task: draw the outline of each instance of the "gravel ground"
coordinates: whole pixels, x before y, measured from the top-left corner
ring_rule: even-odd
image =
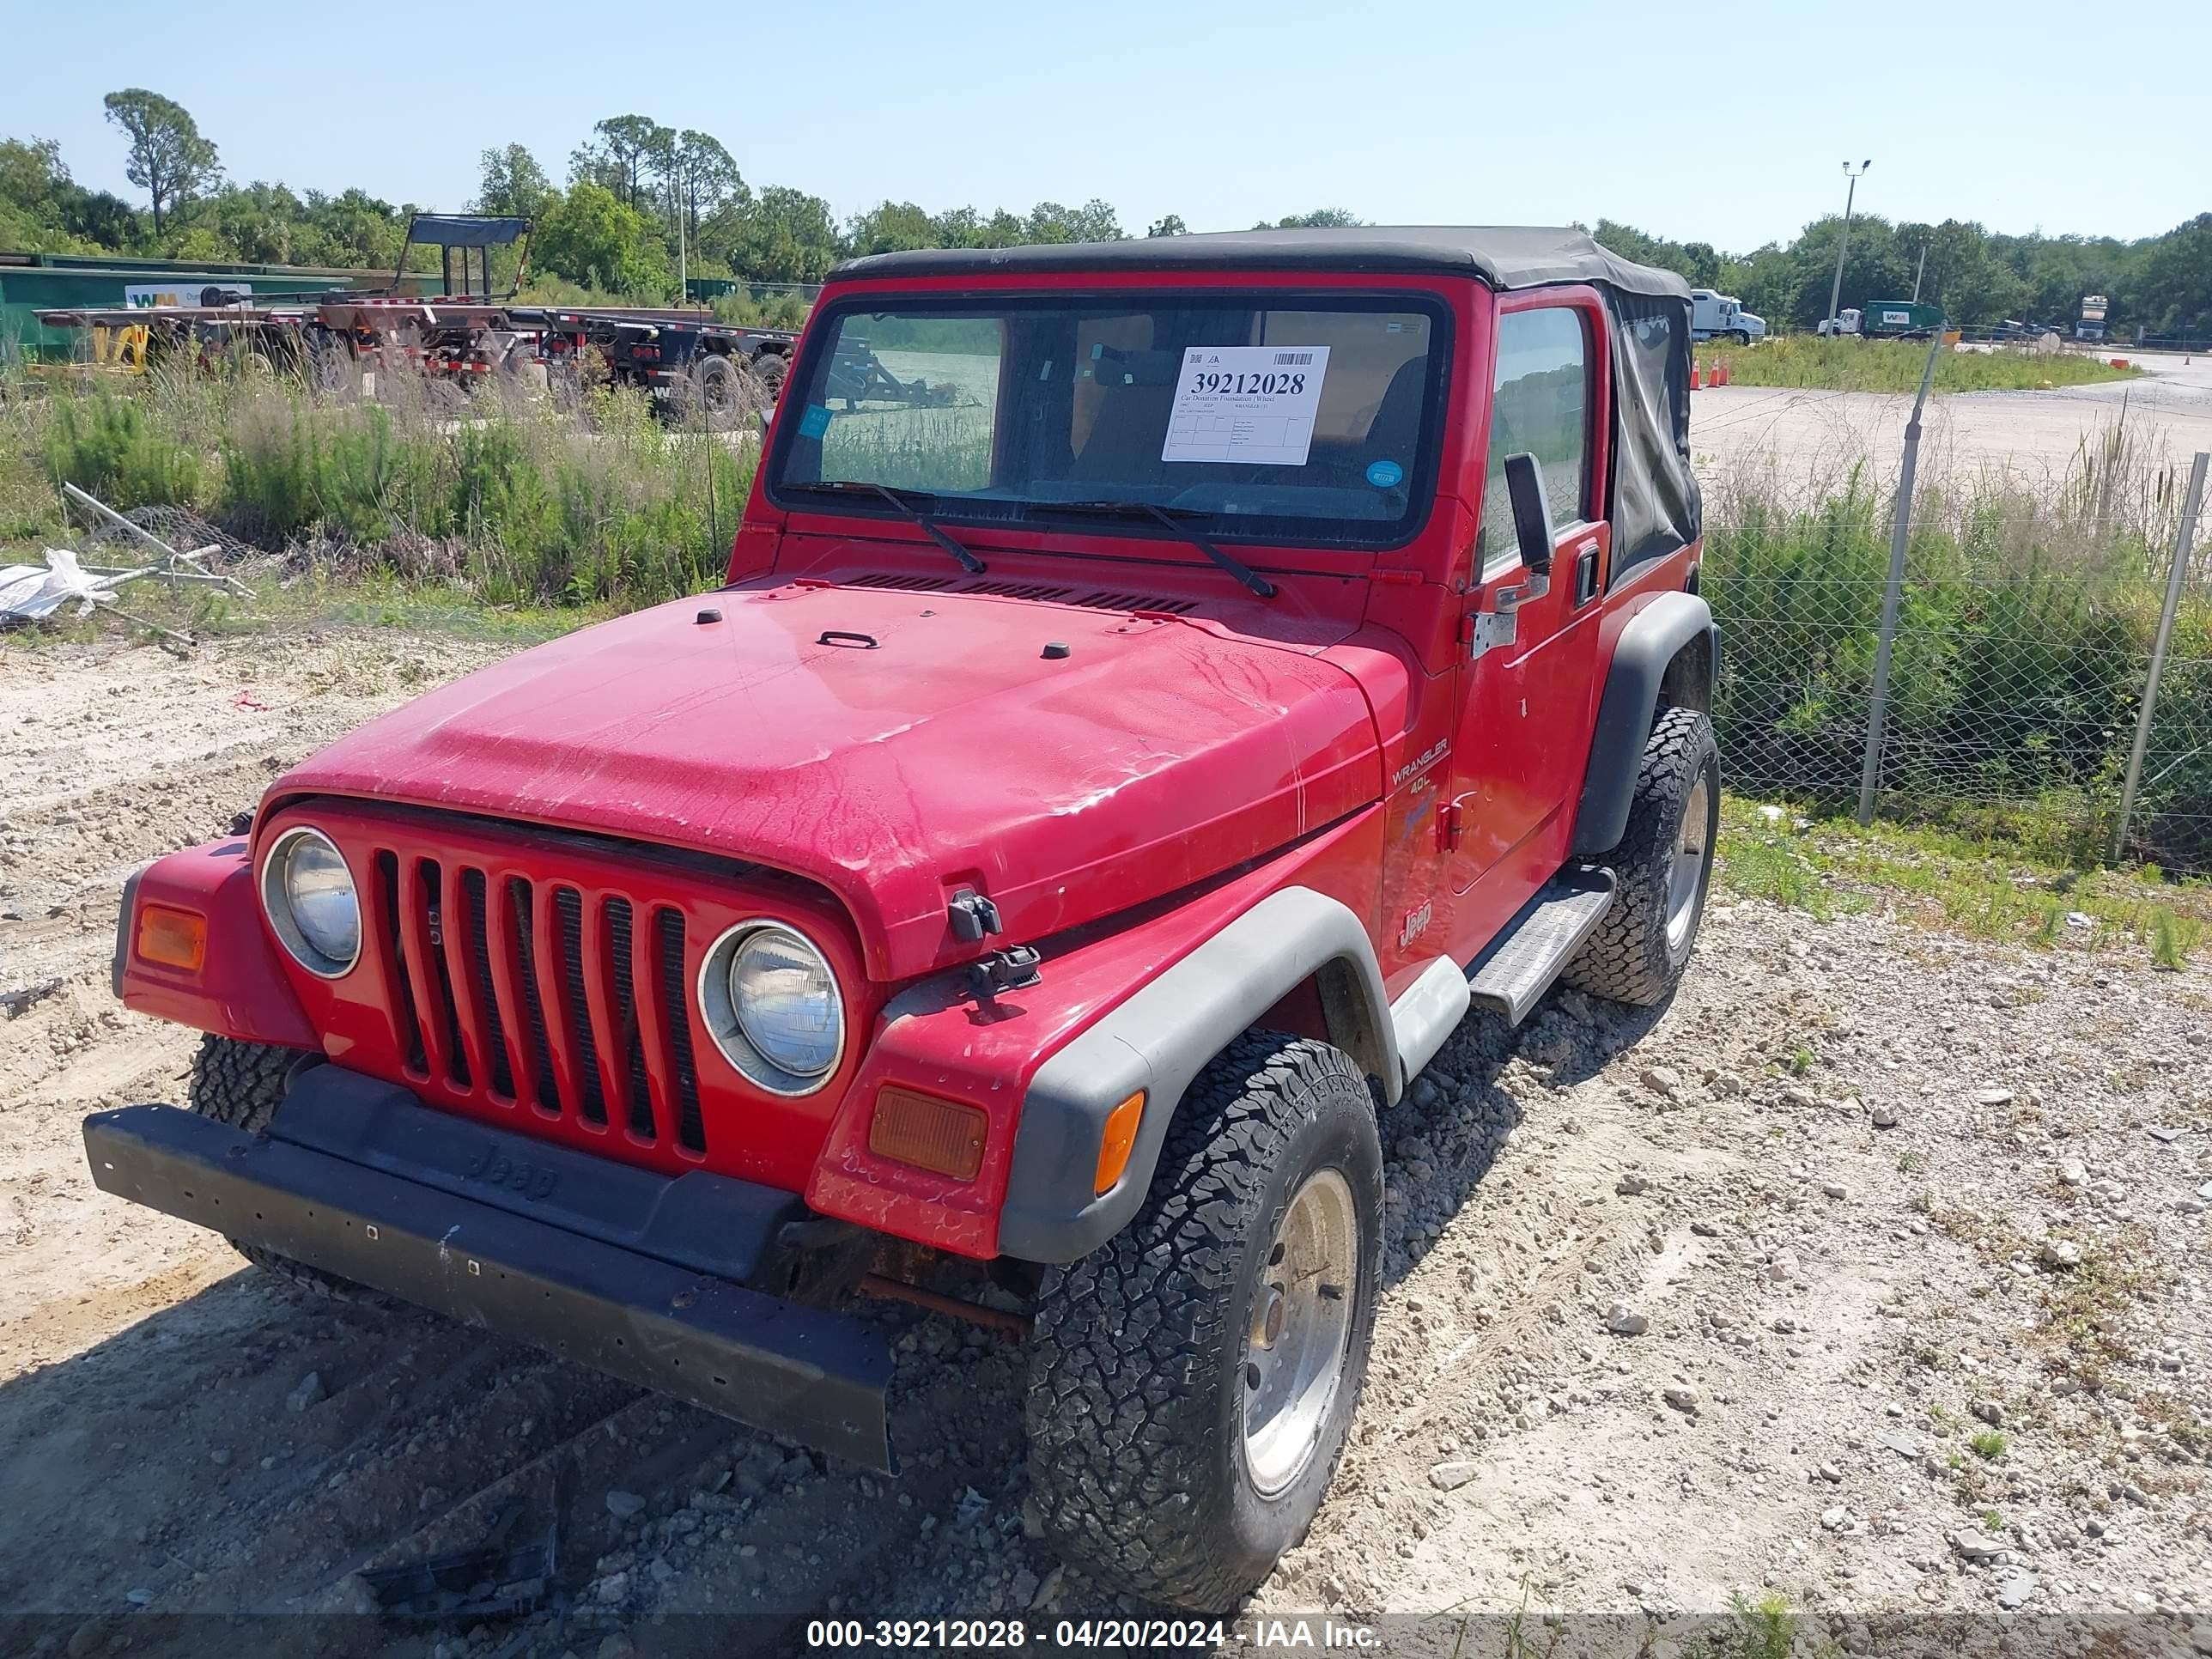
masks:
[[[2042,392],[2018,391],[1945,394],[1930,400],[1919,468],[1922,478],[1973,478],[1992,469],[2032,486],[2056,483],[2078,465],[2084,446],[2123,421],[2148,462],[2184,467],[2194,451],[2212,448],[2212,356],[2184,357],[2114,347],[2108,355],[2124,356],[2147,368],[2146,378]],[[1692,394],[1692,456],[1709,485],[1735,477],[1785,481],[1813,495],[1834,489],[1845,469],[1863,459],[1878,480],[1894,477],[1913,398],[1909,395],[1729,386]]]
[[[1842,1634],[1887,1614],[2001,1609],[2131,1616],[2131,1645],[2212,1644],[2205,1459],[2212,1446],[2212,1320],[2205,1306],[2212,1177],[2212,976],[2154,972],[2075,941],[2040,952],[1936,935],[1877,909],[1832,921],[1723,899],[1673,1004],[1639,1014],[1556,994],[1518,1034],[1471,1019],[1385,1123],[1389,1247],[1376,1360],[1352,1448],[1316,1526],[1247,1613],[1612,1613],[1662,1620],[1771,1589]],[[1022,1355],[999,1338],[898,1308],[879,1315],[901,1351],[893,1424],[907,1470],[890,1483],[422,1314],[314,1304],[242,1267],[219,1240],[97,1194],[82,1172],[77,1120],[99,1107],[179,1096],[192,1035],[118,1010],[105,986],[117,888],[132,866],[218,829],[276,767],[492,649],[384,632],[211,645],[186,663],[106,643],[0,655],[0,1613],[23,1618],[0,1645],[69,1652],[206,1650],[208,1629],[164,1613],[341,1612],[358,1604],[355,1570],[560,1524],[554,1604],[530,1619],[412,1632],[354,1619],[287,1629],[289,1647],[411,1654],[755,1652],[794,1645],[810,1617],[1073,1616],[1112,1606],[1036,1540],[1021,1466]]]

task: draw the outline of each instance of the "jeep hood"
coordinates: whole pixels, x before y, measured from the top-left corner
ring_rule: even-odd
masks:
[[[364,726],[276,781],[269,802],[318,793],[362,796],[658,842],[776,866],[828,886],[853,913],[872,975],[896,981],[977,952],[952,939],[945,906],[957,887],[972,884],[1000,906],[1006,944],[1026,942],[1159,896],[1272,850],[1381,796],[1381,758],[1366,698],[1348,672],[1302,647],[1229,635],[1208,623],[982,596],[908,592],[804,583],[690,598],[580,631],[489,667]]]

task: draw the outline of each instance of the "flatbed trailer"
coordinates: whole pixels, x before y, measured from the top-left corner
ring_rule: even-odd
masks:
[[[376,371],[412,368],[435,381],[465,386],[502,372],[573,374],[588,351],[597,350],[614,381],[647,390],[663,406],[719,412],[741,404],[739,368],[749,371],[773,401],[798,338],[796,332],[725,325],[702,309],[545,307],[489,291],[492,250],[520,243],[514,275],[519,285],[526,261],[527,220],[459,216],[416,216],[408,244],[440,246],[448,294],[430,297],[401,294],[406,254],[388,292],[337,291],[270,304],[59,309],[36,313],[47,326],[82,331],[94,363],[142,370],[158,357],[211,365],[228,357],[268,370],[292,369],[333,388]],[[453,293],[457,252],[462,293]]]
[[[138,368],[156,359],[193,359],[207,365],[234,355],[271,369],[295,369],[331,386],[350,374],[410,367],[434,379],[463,383],[542,362],[553,374],[575,371],[586,351],[598,350],[614,381],[648,391],[659,401],[687,405],[695,394],[714,409],[730,395],[730,371],[739,365],[750,371],[772,399],[781,386],[797,333],[721,324],[707,313],[545,307],[434,298],[333,296],[302,305],[76,309],[39,312],[41,323],[85,332],[92,361]]]
[[[659,398],[684,403],[696,393],[714,410],[732,390],[728,370],[740,365],[750,370],[772,400],[779,392],[799,337],[796,332],[724,324],[696,309],[518,308],[514,314],[538,327],[547,363],[557,365],[562,355],[596,346],[617,383],[636,385]]]

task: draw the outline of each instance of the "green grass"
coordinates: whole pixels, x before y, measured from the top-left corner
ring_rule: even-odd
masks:
[[[642,395],[600,385],[587,388],[582,410],[569,414],[492,389],[458,404],[418,383],[392,382],[389,404],[333,402],[286,380],[257,381],[156,373],[131,386],[52,384],[49,396],[0,402],[0,542],[36,545],[69,537],[56,489],[65,479],[121,508],[157,503],[192,508],[229,532],[270,550],[307,550],[313,568],[361,578],[381,571],[412,580],[462,587],[488,605],[637,605],[702,588],[720,579],[750,483],[758,445],[733,434],[665,428]]]
[[[2114,953],[2174,969],[2186,964],[2212,925],[2212,879],[2172,880],[2153,868],[2090,868],[2036,855],[2002,830],[1882,824],[1863,828],[1848,817],[1814,818],[1803,832],[1795,829],[1797,815],[1785,809],[1778,823],[1762,810],[1765,804],[1731,795],[1723,798],[1718,881],[1729,892],[1769,901],[1821,917],[1887,904],[1905,918],[1934,928],[2043,948]]]
[[[2145,454],[2134,431],[2118,422],[2083,445],[2063,480],[2034,487],[1988,474],[1929,485],[1917,500],[1890,678],[1881,784],[1885,814],[2002,827],[2047,857],[2100,855],[2108,842],[2172,548],[2179,492],[2172,470]],[[1805,501],[1774,478],[1724,478],[1708,492],[1703,586],[1726,642],[1714,715],[1728,775],[1748,789],[1793,791],[1827,813],[1856,805],[1889,553],[1892,504],[1863,465],[1849,470],[1832,494]],[[2174,868],[2212,868],[2212,589],[2191,587],[2181,610],[2159,702],[2157,750],[2130,827],[2131,851]]]
[[[120,510],[149,505],[191,504],[200,491],[201,458],[149,414],[146,401],[103,390],[90,398],[62,399],[54,405],[45,434],[45,459],[55,481],[69,481]]]
[[[1790,1659],[1796,1641],[1798,1617],[1782,1592],[1771,1590],[1754,1601],[1741,1592],[1731,1592],[1729,1607],[1736,1622],[1734,1641],[1726,1644],[1726,1650],[1744,1659]]]
[[[2000,1462],[2006,1456],[2008,1448],[2008,1440],[2004,1432],[1993,1429],[1987,1429],[1976,1432],[1971,1438],[1969,1443],[1974,1453],[1986,1462]]]
[[[1926,342],[1830,340],[1808,335],[1767,339],[1748,347],[1710,343],[1696,347],[1696,360],[1703,369],[1725,360],[1731,385],[1878,392],[1911,392],[1918,388],[1929,349]],[[2096,357],[2072,351],[2039,355],[2013,347],[1986,351],[1945,349],[1938,352],[1935,389],[1939,392],[2045,389],[2138,378],[2142,369],[2112,368],[2108,355]]]

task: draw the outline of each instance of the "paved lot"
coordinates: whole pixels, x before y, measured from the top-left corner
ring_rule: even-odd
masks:
[[[2118,426],[2149,457],[2185,465],[2195,449],[2212,448],[2212,356],[2184,359],[2152,354],[2133,358],[2150,371],[2145,379],[2051,391],[1956,393],[1936,397],[1927,421],[1921,466],[1923,476],[1991,469],[2011,472],[2028,483],[2058,482],[2078,463],[2085,450]],[[1883,477],[1894,474],[1912,401],[1910,396],[1730,386],[1698,392],[1692,398],[1692,444],[1700,471],[1709,479],[1768,475],[1809,494],[1825,494],[1851,464],[1865,458]]]

